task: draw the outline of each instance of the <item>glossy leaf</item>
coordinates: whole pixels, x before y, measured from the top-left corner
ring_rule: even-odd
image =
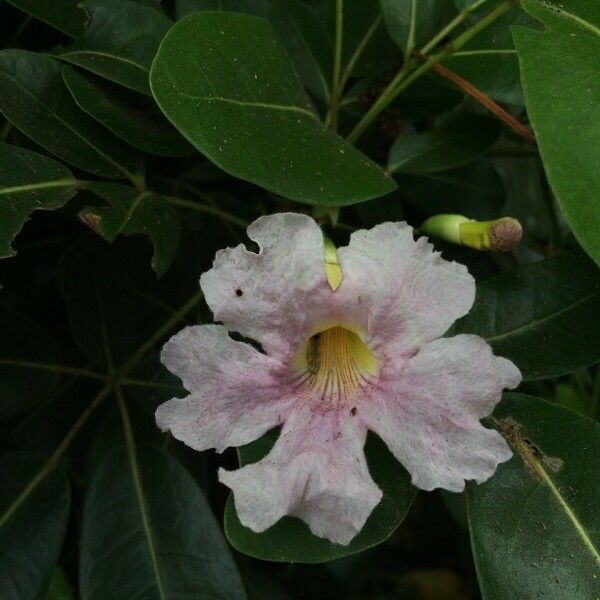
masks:
[[[70,509],[70,492],[67,478],[59,470],[52,470],[22,501],[16,502],[20,495],[44,466],[45,460],[37,455],[26,452],[16,452],[0,456],[0,562],[0,597],[4,600],[23,600],[43,597],[60,554]]]
[[[132,284],[122,266],[107,252],[102,249],[87,247],[74,256],[69,264],[66,285],[66,296],[71,328],[76,341],[88,359],[95,365],[104,369],[119,366],[134,351],[137,310]]]
[[[120,86],[84,73],[65,65],[62,70],[62,75],[66,85],[78,106],[85,112],[120,138],[141,151],[161,156],[174,157],[187,156],[194,150],[169,123],[158,110],[155,103],[146,97],[133,92],[129,93]]]
[[[83,32],[88,18],[85,8],[81,0],[7,0],[9,3],[32,16],[46,23],[72,37],[75,37]]]
[[[31,213],[38,209],[52,210],[63,206],[75,193],[75,180],[70,170],[58,162],[34,152],[0,142],[0,258],[13,256],[15,252],[11,246],[11,242],[21,229]]]
[[[515,28],[514,37],[520,60],[527,110],[534,129],[548,178],[573,233],[586,251],[600,265],[600,197],[591,191],[600,189],[600,173],[597,149],[600,145],[600,87],[596,84],[600,51],[600,3],[580,0],[536,2],[526,0],[521,4],[530,14],[543,22],[547,30],[540,32],[527,28]]]
[[[62,159],[93,174],[114,178],[130,177],[135,178],[142,169],[141,161],[131,149],[118,140],[79,109],[63,83],[60,62],[50,56],[22,50],[2,50],[0,54],[0,111],[20,130],[37,143]]]
[[[475,303],[469,314],[458,321],[452,329],[452,333],[475,333],[487,339],[496,353],[512,360],[521,370],[525,379],[537,379],[562,375],[593,364],[600,360],[600,269],[579,250],[535,263],[523,265],[514,270],[478,283]]]
[[[239,551],[262,560],[319,563],[351,555],[376,545],[386,540],[405,518],[417,491],[410,483],[410,476],[379,439],[370,433],[367,440],[366,453],[371,475],[383,492],[383,499],[370,516],[360,533],[346,546],[339,545],[313,535],[306,524],[294,517],[285,517],[263,533],[256,534],[241,524],[237,516],[231,494],[228,499],[225,511],[225,529],[228,540]],[[276,439],[274,432],[270,432],[257,441],[237,450],[241,466],[260,460],[268,451]]]
[[[402,194],[409,199],[411,203],[430,214],[446,213],[453,214],[461,214],[474,219],[490,219],[499,217],[506,199],[505,192],[501,179],[489,160],[480,158],[462,167],[446,171],[416,175],[397,173],[395,176]]]
[[[87,184],[88,188],[110,205],[110,208],[98,207],[89,207],[80,213],[80,218],[95,231],[111,242],[120,234],[126,235],[143,234],[149,237],[154,247],[154,252],[151,263],[158,277],[165,274],[177,252],[180,236],[180,226],[178,214],[160,195],[154,192],[138,192],[133,188],[114,183],[100,182]]]
[[[469,484],[467,488],[468,510],[474,556],[483,598],[487,600],[508,600],[543,597],[549,600],[588,600],[597,597],[600,586],[600,519],[597,507],[597,491],[600,485],[600,426],[596,422],[565,409],[533,397],[520,394],[508,394],[494,413],[495,425],[510,442],[514,455],[510,461],[499,466],[495,475],[482,485]]]
[[[448,0],[380,0],[381,10],[387,27],[391,37],[405,53],[411,51],[427,42],[445,23],[445,18],[448,13]]]
[[[35,364],[50,365],[60,364],[61,357],[60,348],[51,336],[35,323],[7,306],[0,306],[0,382],[0,419],[17,414],[34,406],[51,395],[55,391],[60,380],[60,375],[52,370],[35,368]]]
[[[380,196],[392,190],[396,185],[376,165],[320,123],[295,75],[272,24],[254,17],[226,12],[205,12],[191,15],[175,25],[163,40],[151,71],[151,84],[154,96],[162,110],[185,137],[218,166],[233,175],[258,184],[287,198],[310,204],[345,205]],[[231,58],[223,62],[225,53]]]
[[[97,469],[86,499],[83,514],[80,565],[80,584],[82,600],[104,600],[108,598],[135,598],[174,600],[180,598],[217,598],[242,600],[246,597],[238,571],[209,506],[194,480],[176,460],[156,448],[144,445],[129,452],[121,445],[110,450]]]
[[[419,174],[441,171],[462,166],[480,156],[496,142],[501,132],[501,127],[498,121],[489,117],[478,115],[457,114],[444,118],[430,131],[423,133],[407,133],[399,135],[390,150],[388,160],[388,171]]]
[[[164,14],[154,8],[127,0],[86,0],[85,5],[90,21],[84,33],[76,39],[74,44],[56,53],[60,58],[141,93],[150,94],[148,79],[150,66],[160,42],[172,23]]]

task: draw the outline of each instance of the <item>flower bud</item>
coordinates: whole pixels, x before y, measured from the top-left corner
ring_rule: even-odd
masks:
[[[522,237],[522,227],[519,221],[511,217],[503,217],[495,220],[485,221],[472,220],[460,215],[435,215],[424,222],[420,228],[420,232],[449,242],[466,246],[478,250],[508,251],[515,247]]]

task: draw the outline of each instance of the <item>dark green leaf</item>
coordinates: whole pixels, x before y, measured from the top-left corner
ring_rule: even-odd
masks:
[[[62,206],[75,194],[75,180],[69,169],[54,160],[33,152],[0,142],[0,258],[12,256],[16,253],[11,247],[11,243],[33,211],[39,209],[53,210]]]
[[[187,139],[223,170],[289,198],[310,204],[345,205],[380,196],[394,189],[395,184],[380,168],[320,123],[296,77],[272,24],[254,17],[226,12],[205,12],[191,15],[175,25],[163,40],[151,71],[152,90],[162,110]]]
[[[58,567],[53,573],[49,587],[44,599],[45,600],[74,600],[75,597],[68,580],[63,570]]]
[[[80,72],[68,66],[64,66],[62,70],[63,79],[78,106],[85,112],[103,125],[120,138],[141,151],[161,156],[176,157],[189,155],[194,150],[158,111],[156,105],[151,99],[133,92],[129,92],[122,87]]]
[[[135,343],[136,317],[137,313],[133,287],[127,274],[121,266],[112,256],[102,249],[87,247],[82,250],[74,257],[69,265],[66,294],[70,324],[75,339],[89,360],[95,365],[105,369],[118,366],[132,353]]]
[[[16,452],[0,457],[0,563],[0,597],[4,600],[22,600],[43,597],[58,559],[64,536],[70,508],[70,493],[67,478],[60,472],[54,469],[22,500],[15,502],[44,466],[45,460],[28,452]]]
[[[428,41],[442,27],[447,16],[449,4],[447,0],[379,0],[385,23],[392,38],[404,52],[409,52]]]
[[[75,37],[83,33],[88,17],[83,4],[80,0],[7,0],[10,4],[43,21],[70,36]]]
[[[526,0],[521,4],[533,16],[542,20],[548,29],[542,32],[520,27],[514,29],[514,38],[520,60],[527,110],[536,135],[549,180],[573,233],[586,251],[600,265],[600,197],[596,192],[600,187],[600,173],[597,150],[600,146],[600,88],[597,83],[600,48],[600,3],[580,0],[566,0],[541,2]]]
[[[49,56],[22,50],[2,50],[0,54],[0,110],[13,124],[34,141],[66,161],[80,168],[95,174],[115,178],[129,177],[135,180],[142,169],[141,161],[134,152],[79,109],[66,88],[62,79],[60,62]]]
[[[370,433],[367,441],[366,452],[371,475],[383,492],[383,499],[370,516],[362,530],[348,546],[339,545],[313,535],[306,524],[294,517],[285,517],[263,533],[258,534],[243,526],[238,519],[231,494],[228,500],[225,511],[225,529],[228,540],[239,551],[262,560],[319,563],[354,554],[383,542],[390,536],[406,516],[417,491],[410,483],[410,476],[379,439]],[[276,437],[272,431],[256,442],[238,449],[240,465],[256,462],[266,454],[274,442]]]
[[[242,600],[246,597],[238,571],[207,502],[194,480],[180,464],[168,455],[150,446],[142,446],[130,453],[121,445],[108,452],[97,470],[86,499],[83,516],[80,565],[81,600],[105,600],[109,598],[179,599],[184,598]]]
[[[49,365],[59,365],[61,358],[60,350],[57,344],[44,330],[24,316],[6,306],[0,306],[0,382],[0,418],[4,418],[21,412],[34,406],[54,392],[60,380],[60,374],[47,369],[34,368],[36,364]]]
[[[160,195],[154,192],[139,192],[132,188],[115,183],[100,182],[87,184],[87,187],[109,204],[112,208],[94,207],[87,208],[80,213],[81,219],[107,240],[111,242],[120,234],[126,235],[143,234],[150,238],[154,246],[154,252],[151,264],[158,277],[165,274],[177,252],[180,236],[180,226],[178,214]]]
[[[600,486],[600,426],[591,420],[565,409],[533,397],[520,394],[508,394],[494,413],[495,424],[511,444],[514,455],[510,461],[499,466],[497,473],[483,485],[468,484],[467,494],[473,550],[483,598],[487,600],[514,600],[518,598],[542,598],[552,600],[590,600],[597,597],[600,589],[600,520],[597,508],[597,491]]]
[[[76,39],[74,44],[57,53],[61,59],[77,65],[141,93],[150,94],[148,79],[150,66],[160,42],[172,23],[166,16],[154,8],[127,0],[86,0],[85,5],[90,17],[90,22],[84,33]]]
[[[481,155],[496,142],[501,132],[501,126],[497,120],[481,115],[458,114],[443,118],[431,131],[423,133],[409,133],[401,134],[390,149],[388,160],[388,171],[416,174],[430,173],[455,168],[472,161]]]
[[[501,179],[489,161],[481,158],[463,167],[447,171],[420,175],[397,174],[396,179],[403,194],[414,204],[430,214],[445,213],[461,214],[474,219],[490,219],[499,217],[505,198],[505,194]]]
[[[520,368],[525,379],[537,379],[561,375],[598,362],[600,357],[600,269],[580,251],[574,251],[536,263],[523,265],[514,270],[478,283],[475,303],[469,314],[458,321],[453,328],[452,333],[473,333],[483,336],[492,346],[496,354],[509,358]]]

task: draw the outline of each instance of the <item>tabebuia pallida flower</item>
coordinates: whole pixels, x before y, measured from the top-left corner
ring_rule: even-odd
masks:
[[[420,232],[426,235],[435,237],[455,244],[459,244],[479,250],[508,251],[515,247],[521,239],[523,232],[521,224],[517,219],[510,217],[503,217],[488,221],[477,221],[461,215],[447,214],[438,214],[427,219],[420,227]]]
[[[455,320],[467,313],[474,302],[475,282],[464,265],[443,260],[423,236],[415,241],[412,228],[405,223],[386,223],[353,233],[348,246],[336,249],[335,257],[342,276],[333,286],[326,275],[324,235],[313,219],[304,215],[289,213],[261,217],[249,226],[247,235],[261,247],[257,254],[243,245],[218,251],[212,269],[202,275],[200,285],[215,318],[224,324],[191,326],[178,333],[164,347],[161,358],[166,367],[181,378],[190,396],[166,402],[156,410],[157,425],[196,450],[219,450],[252,442],[274,427],[281,426],[279,437],[269,454],[258,462],[233,471],[220,470],[219,479],[233,490],[236,509],[242,523],[254,531],[263,531],[288,514],[304,520],[314,534],[345,545],[358,533],[383,494],[370,476],[363,450],[368,429],[378,434],[411,475],[414,485],[426,491],[441,488],[457,492],[464,488],[465,480],[485,481],[511,453],[501,434],[482,426],[479,419],[490,414],[505,388],[515,388],[522,379],[512,362],[494,355],[485,340],[472,334],[441,338]],[[250,344],[230,338],[229,331],[260,342],[262,353]]]

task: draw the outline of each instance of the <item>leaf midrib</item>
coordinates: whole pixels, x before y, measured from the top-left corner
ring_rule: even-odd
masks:
[[[6,195],[14,193],[20,193],[29,191],[49,188],[66,187],[70,187],[76,185],[76,180],[71,178],[72,179],[51,180],[25,185],[0,188],[0,195]]]

